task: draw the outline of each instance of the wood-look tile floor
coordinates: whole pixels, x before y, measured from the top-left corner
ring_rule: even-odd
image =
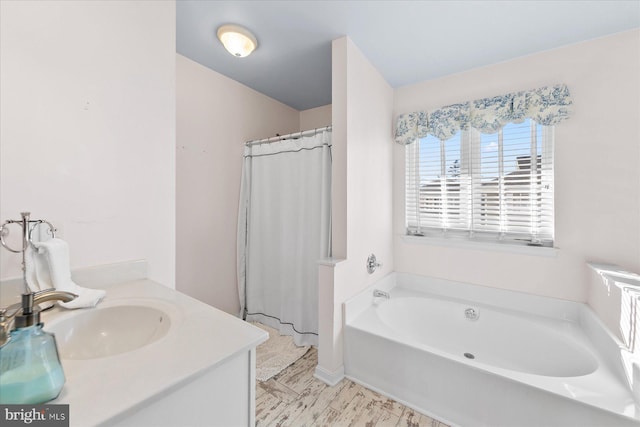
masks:
[[[266,382],[257,382],[256,403],[256,426],[265,427],[270,426],[285,427],[321,426],[340,427],[354,426],[381,427],[448,427],[447,425],[415,411],[344,378],[337,386],[330,387],[312,376],[317,364],[317,349],[311,348],[302,358]]]

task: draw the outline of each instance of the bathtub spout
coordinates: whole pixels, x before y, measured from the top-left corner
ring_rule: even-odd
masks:
[[[390,298],[390,296],[388,292],[386,292],[376,289],[374,289],[373,292],[373,297],[382,297],[388,299]]]

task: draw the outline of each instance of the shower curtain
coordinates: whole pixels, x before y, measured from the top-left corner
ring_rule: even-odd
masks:
[[[238,286],[242,317],[249,321],[257,321],[278,330],[284,335],[291,335],[297,345],[318,345],[318,260],[330,257],[331,132],[326,130],[309,136],[267,143],[245,146],[238,223]]]

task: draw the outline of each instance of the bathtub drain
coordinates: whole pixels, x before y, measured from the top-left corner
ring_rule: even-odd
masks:
[[[478,320],[479,316],[479,311],[475,309],[470,307],[471,308],[467,308],[464,313],[466,318],[467,319],[473,321]]]
[[[475,359],[475,356],[471,353],[464,353],[464,356],[469,359]]]

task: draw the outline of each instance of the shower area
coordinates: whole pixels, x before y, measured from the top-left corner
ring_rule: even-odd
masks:
[[[237,235],[237,275],[241,317],[248,321],[257,322],[278,330],[280,334],[292,336],[296,345],[318,345],[318,260],[331,256],[331,126],[247,143],[244,148]]]

